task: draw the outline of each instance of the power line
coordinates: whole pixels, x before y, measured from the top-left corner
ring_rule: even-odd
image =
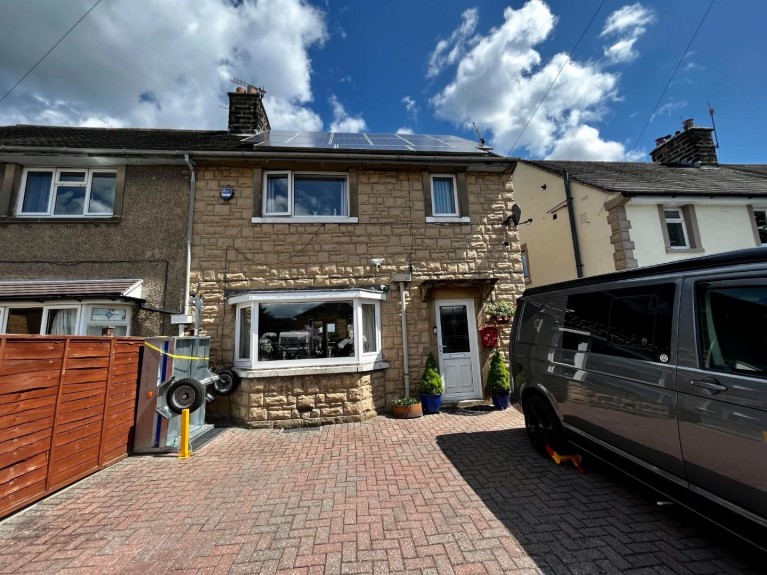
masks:
[[[654,116],[669,87],[695,39],[715,1],[711,0],[708,7],[700,21],[691,38],[687,45],[683,54],[679,60],[662,92],[661,93],[652,111],[649,115],[633,147],[626,157],[627,158],[617,175],[613,185],[613,190],[621,176],[625,167],[640,141],[647,127]]]
[[[539,102],[512,146],[506,154],[507,158],[511,154],[535,115],[545,99],[567,64],[568,64],[573,54],[603,6],[607,0],[602,0],[602,1],[594,13],[575,44],[569,53],[565,62],[559,70]]]
[[[28,70],[0,99],[1,104],[34,70],[79,24],[82,20],[86,18],[90,13],[102,0],[97,0],[93,5],[53,46]]]

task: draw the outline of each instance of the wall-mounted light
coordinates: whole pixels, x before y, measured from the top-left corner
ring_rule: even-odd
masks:
[[[370,261],[375,265],[377,273],[379,270],[380,272],[380,270],[382,263],[386,260],[383,258],[374,258]]]

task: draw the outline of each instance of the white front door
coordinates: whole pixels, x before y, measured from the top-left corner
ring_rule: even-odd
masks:
[[[437,338],[439,354],[439,366],[445,387],[443,398],[448,400],[481,399],[481,381],[478,351],[476,323],[473,300],[464,299],[460,300],[436,300]]]

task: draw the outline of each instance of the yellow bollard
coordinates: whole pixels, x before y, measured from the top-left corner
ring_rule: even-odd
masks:
[[[179,452],[178,456],[180,459],[189,458],[191,454],[189,437],[190,433],[190,425],[189,418],[190,416],[189,409],[183,409],[181,416],[181,432]]]

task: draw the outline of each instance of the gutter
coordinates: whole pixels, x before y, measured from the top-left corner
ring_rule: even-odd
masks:
[[[446,163],[497,164],[502,165],[517,162],[501,156],[431,155],[413,154],[409,155],[397,154],[398,155],[376,153],[368,154],[362,153],[294,152],[272,151],[241,151],[200,151],[195,153],[198,158],[263,158],[275,160],[286,159],[313,159],[338,162],[349,161],[388,161],[397,163],[406,162],[410,163],[417,162]],[[21,153],[25,154],[38,153],[42,155],[105,156],[172,157],[184,161],[189,152],[174,150],[105,149],[99,148],[35,147],[0,145],[0,153]]]
[[[576,268],[577,278],[583,278],[583,266],[577,233],[572,194],[570,186],[570,178],[567,170],[563,170],[563,179],[569,218],[572,242]]]
[[[190,159],[189,153],[184,153],[184,160],[191,172],[190,181],[188,222],[186,246],[185,290],[182,305],[183,313],[188,316],[189,314],[190,285],[191,279],[191,254],[193,231],[194,200],[196,184],[196,173],[194,165]],[[184,335],[184,325],[179,325],[179,335]]]

